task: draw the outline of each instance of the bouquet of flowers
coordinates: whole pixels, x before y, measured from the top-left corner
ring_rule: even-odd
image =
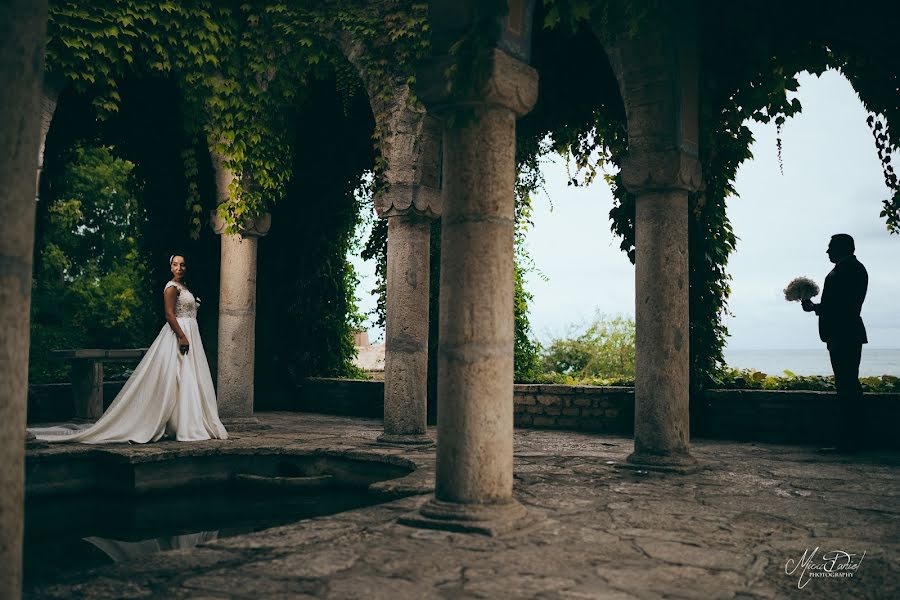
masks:
[[[797,277],[791,281],[783,291],[787,301],[795,301],[808,300],[819,294],[820,288],[814,281],[806,277]]]

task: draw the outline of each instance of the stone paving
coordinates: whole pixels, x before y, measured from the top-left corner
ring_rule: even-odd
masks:
[[[708,466],[695,474],[675,475],[615,468],[632,449],[631,439],[590,434],[529,430],[516,430],[515,496],[536,515],[533,527],[497,538],[410,528],[396,523],[397,518],[419,507],[433,483],[433,449],[383,448],[373,442],[382,431],[380,421],[295,413],[264,413],[257,416],[272,429],[236,433],[230,441],[193,443],[162,442],[145,446],[116,446],[112,451],[136,455],[205,452],[231,447],[286,447],[400,455],[418,464],[417,472],[387,485],[413,495],[383,504],[154,555],[81,573],[63,582],[27,590],[25,598],[135,599],[379,599],[514,598],[627,600],[661,598],[900,598],[900,453],[868,453],[848,457],[820,453],[816,448],[721,442],[694,441],[693,454]],[[822,572],[823,556],[835,551],[866,555],[848,577],[809,577]],[[28,456],[91,451],[75,444],[30,451]],[[810,564],[786,575],[786,561],[799,562],[808,549]]]

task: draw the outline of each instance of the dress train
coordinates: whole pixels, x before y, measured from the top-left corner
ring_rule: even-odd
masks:
[[[179,296],[176,302],[176,319],[190,342],[188,354],[180,354],[177,336],[168,324],[164,326],[131,376],[108,409],[97,422],[85,428],[72,425],[28,429],[40,440],[52,442],[78,442],[91,444],[117,442],[132,442],[143,443],[157,441],[167,434],[179,441],[196,441],[212,439],[227,439],[228,435],[219,418],[213,383],[195,317],[198,303],[188,289],[171,281],[166,287],[178,285]]]

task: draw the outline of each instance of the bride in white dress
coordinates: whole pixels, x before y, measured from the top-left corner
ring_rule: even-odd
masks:
[[[28,429],[40,440],[56,442],[78,442],[91,444],[117,442],[133,442],[142,443],[156,441],[167,435],[179,441],[195,441],[213,439],[227,439],[228,435],[219,418],[212,379],[200,336],[196,317],[199,301],[183,283],[186,266],[184,256],[174,255],[169,259],[173,278],[164,288],[166,324],[111,405],[97,422],[83,429],[73,425]]]

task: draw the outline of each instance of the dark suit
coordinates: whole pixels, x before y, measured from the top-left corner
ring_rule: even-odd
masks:
[[[858,378],[862,344],[867,343],[866,331],[860,313],[866,294],[868,282],[867,271],[853,254],[839,261],[825,279],[821,303],[815,306],[815,311],[819,317],[818,327],[821,340],[827,344],[834,373],[843,430],[841,444],[851,447],[858,445],[862,393]]]

